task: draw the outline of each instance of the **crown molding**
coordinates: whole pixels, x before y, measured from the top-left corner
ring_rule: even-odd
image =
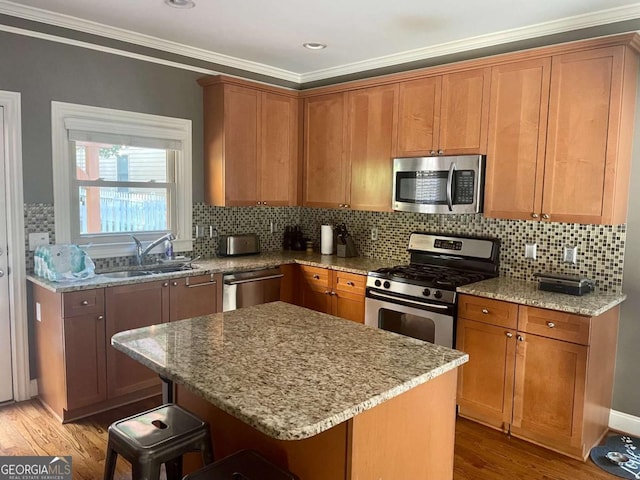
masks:
[[[300,83],[300,75],[283,69],[214,52],[127,30],[67,15],[18,4],[4,0],[0,0],[0,14],[7,15],[69,29],[158,50],[187,57],[281,79],[293,82]],[[49,37],[63,38],[54,34]],[[86,44],[88,42],[78,42]]]
[[[640,3],[595,12],[525,27],[469,38],[352,63],[336,67],[302,73],[298,73],[178,43],[139,33],[37,8],[21,5],[5,0],[0,0],[0,14],[7,15],[86,33],[174,54],[276,78],[300,84],[408,63],[478,49],[586,28],[640,18]],[[84,47],[208,74],[215,74],[215,71],[113,48],[30,30],[0,25],[1,30]]]
[[[515,29],[453,41],[433,46],[348,64],[341,66],[309,72],[301,74],[301,83],[305,83],[335,77],[417,61],[483,48],[514,42],[586,28],[640,18],[640,2],[632,5],[605,10]]]

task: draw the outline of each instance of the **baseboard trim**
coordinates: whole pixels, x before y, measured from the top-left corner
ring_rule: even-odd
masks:
[[[624,433],[640,437],[640,417],[613,410],[610,411],[609,428]]]

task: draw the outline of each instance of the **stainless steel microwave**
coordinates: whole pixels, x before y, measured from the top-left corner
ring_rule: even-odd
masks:
[[[484,172],[485,158],[481,155],[465,155],[460,156],[405,158],[395,158],[393,164],[393,209],[397,211],[406,211],[424,213],[442,213],[446,214],[467,213],[478,213],[482,211],[483,199]]]

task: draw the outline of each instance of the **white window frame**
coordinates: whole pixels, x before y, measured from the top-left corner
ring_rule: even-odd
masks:
[[[77,211],[72,190],[74,183],[72,176],[75,168],[75,151],[72,147],[73,142],[69,141],[68,132],[70,128],[91,132],[97,132],[153,138],[179,142],[180,148],[176,153],[176,162],[175,181],[176,185],[175,206],[175,223],[171,226],[176,239],[174,243],[174,252],[184,252],[193,250],[192,229],[192,124],[190,120],[76,104],[52,101],[52,142],[55,230],[56,244],[72,243],[72,228],[77,219],[71,217],[72,212]],[[103,238],[105,243],[93,243],[81,246],[93,258],[135,255],[135,245],[132,239],[123,240],[126,236],[115,237],[106,233]],[[161,235],[157,232],[135,234],[144,242],[149,242]],[[155,252],[162,252],[162,246],[158,246]],[[108,238],[116,239],[109,242]]]

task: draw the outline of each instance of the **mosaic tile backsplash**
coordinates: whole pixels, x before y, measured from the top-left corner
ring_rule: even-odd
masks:
[[[410,258],[406,250],[409,234],[414,231],[427,231],[448,234],[495,237],[501,239],[500,275],[531,281],[535,272],[550,272],[584,276],[595,279],[598,291],[619,293],[622,286],[626,225],[605,226],[489,219],[479,215],[433,215],[397,212],[371,212],[329,209],[315,209],[300,207],[212,207],[198,202],[193,208],[194,233],[195,225],[214,226],[214,238],[196,238],[191,256],[213,257],[217,255],[217,236],[224,234],[258,233],[262,251],[281,250],[284,227],[288,225],[300,225],[304,235],[318,250],[321,224],[345,224],[351,234],[361,256],[393,260],[404,263]],[[48,231],[52,242],[55,242],[53,206],[46,204],[26,204],[25,209],[25,233]],[[134,264],[133,257],[120,257],[109,259],[95,259],[96,267],[100,269]],[[570,245],[577,246],[578,260],[576,265],[562,262],[563,248]],[[537,243],[537,260],[523,258],[526,243]],[[25,244],[27,255],[27,271],[33,271],[33,256]],[[371,228],[378,228],[378,240],[371,241]]]

